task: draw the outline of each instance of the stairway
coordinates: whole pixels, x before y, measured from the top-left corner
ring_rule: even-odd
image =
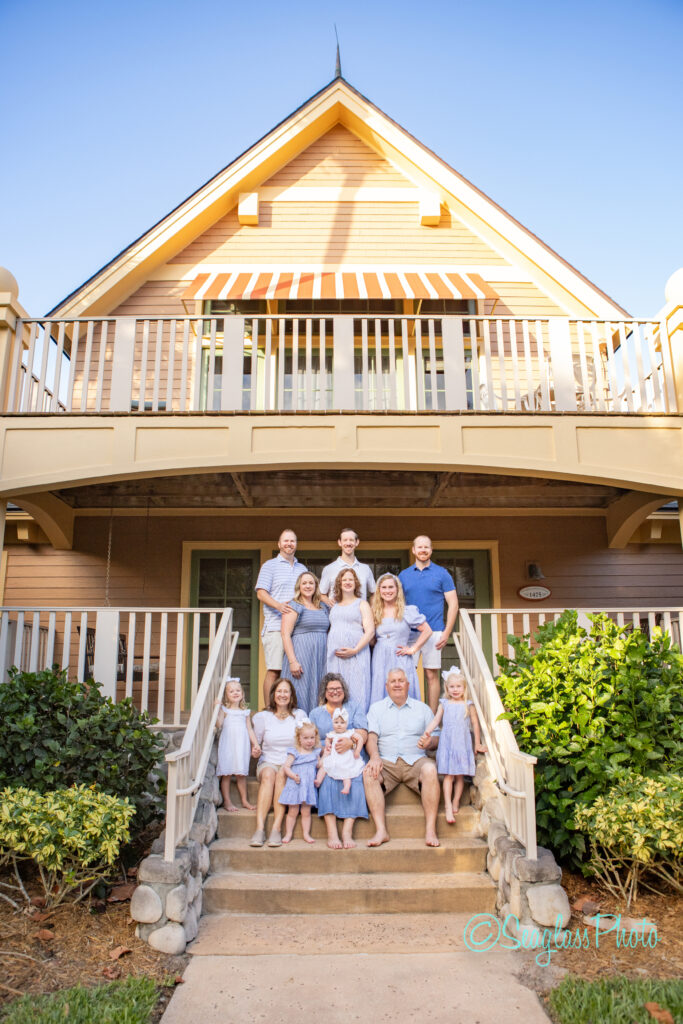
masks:
[[[476,836],[479,814],[470,806],[462,806],[454,826],[448,826],[441,810],[436,824],[442,846],[433,850],[424,845],[424,819],[419,797],[401,784],[387,799],[387,824],[392,840],[378,849],[369,849],[364,843],[374,832],[372,821],[357,820],[354,832],[355,850],[328,850],[324,822],[314,815],[312,833],[317,841],[313,846],[303,843],[299,820],[292,844],[278,848],[252,848],[247,844],[254,829],[254,812],[219,812],[218,837],[210,847],[211,871],[204,884],[203,917],[198,943],[208,926],[215,936],[222,927],[216,915],[224,916],[223,925],[230,933],[237,922],[230,922],[231,916],[238,915],[244,928],[244,915],[397,914],[494,913],[496,889],[485,871],[487,844]],[[256,782],[249,780],[249,796],[253,803],[256,796]]]

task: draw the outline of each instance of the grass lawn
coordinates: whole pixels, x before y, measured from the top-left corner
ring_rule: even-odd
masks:
[[[148,1024],[151,1013],[157,1002],[157,990],[154,982],[150,977],[130,977],[94,988],[83,988],[79,986],[43,996],[24,996],[10,1004],[0,1017],[2,1024],[64,1024],[66,1019],[71,1024]]]
[[[683,980],[636,980],[616,977],[598,981],[588,981],[568,976],[559,986],[550,993],[548,1000],[553,1019],[558,1024],[653,1024],[654,1020],[677,1022],[683,1021]],[[659,1009],[668,1011],[671,1017],[657,1016],[649,1012]],[[645,1004],[658,1004],[648,1008]]]

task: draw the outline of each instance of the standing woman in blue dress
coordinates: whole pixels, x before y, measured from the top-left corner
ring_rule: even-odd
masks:
[[[347,568],[339,572],[334,583],[334,603],[330,611],[330,628],[327,645],[327,672],[343,673],[351,700],[356,701],[366,713],[370,702],[370,644],[375,632],[372,614],[368,602],[361,598],[361,586],[359,578],[353,568]]]
[[[370,703],[382,700],[386,695],[385,686],[390,669],[398,668],[404,671],[409,683],[409,697],[422,700],[414,657],[430,636],[432,631],[425,618],[414,605],[406,605],[402,586],[397,577],[390,573],[384,573],[377,582],[377,588],[372,599],[372,608],[375,625],[376,641],[372,656],[372,679]],[[418,631],[417,639],[411,644],[410,639],[412,631]]]
[[[296,691],[298,706],[308,715],[317,702],[318,685],[326,667],[327,636],[329,628],[329,608],[322,602],[317,575],[307,571],[298,576],[294,589],[294,599],[289,601],[290,611],[283,613],[281,628],[284,652],[281,676],[292,680]]]

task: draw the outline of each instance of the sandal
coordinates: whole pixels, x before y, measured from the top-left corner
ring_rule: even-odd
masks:
[[[261,847],[264,845],[266,836],[264,829],[260,829],[255,831],[251,838],[249,845],[253,847]]]
[[[268,847],[280,847],[282,844],[281,834],[279,830],[273,829],[271,832],[268,842]]]

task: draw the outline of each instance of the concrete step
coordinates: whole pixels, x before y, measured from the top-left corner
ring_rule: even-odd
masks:
[[[315,845],[305,844],[301,839],[280,848],[252,848],[245,844],[244,838],[223,839],[215,840],[210,849],[212,875],[228,871],[266,873],[365,873],[369,874],[392,872],[481,872],[485,871],[487,846],[482,840],[466,836],[444,837],[441,847],[434,849],[426,847],[423,839],[395,839],[379,848],[370,848],[360,844],[355,849],[340,851],[328,849],[323,840],[318,840]]]
[[[386,799],[387,807],[402,804],[419,804],[420,800],[419,795],[405,785],[401,784],[392,791]],[[247,791],[250,802],[256,803],[258,791],[258,782],[253,778],[249,778],[247,782]],[[470,787],[466,783],[461,803],[464,806],[470,803]],[[231,800],[239,806],[239,796],[234,781],[231,787]]]
[[[386,817],[388,830],[393,838],[418,838],[424,834],[424,818],[420,804],[388,806]],[[255,813],[248,811],[227,812],[222,810],[218,814],[218,838],[251,837],[255,828]],[[476,830],[479,820],[479,812],[468,806],[461,808],[454,825],[450,826],[446,823],[444,812],[440,812],[437,819],[437,829],[440,836],[444,836],[450,833],[471,834]],[[354,839],[367,839],[376,832],[371,818],[367,819],[357,819],[354,829]],[[326,837],[325,822],[314,813],[312,823],[312,835],[316,838]],[[295,836],[301,837],[301,825],[298,819],[296,827]],[[270,815],[265,826],[268,832],[272,819]]]
[[[326,874],[267,874],[232,872],[207,877],[204,887],[203,906],[205,914],[223,911],[280,914],[292,913],[306,914],[494,912],[496,889],[490,878],[485,874],[465,872],[454,873]]]

